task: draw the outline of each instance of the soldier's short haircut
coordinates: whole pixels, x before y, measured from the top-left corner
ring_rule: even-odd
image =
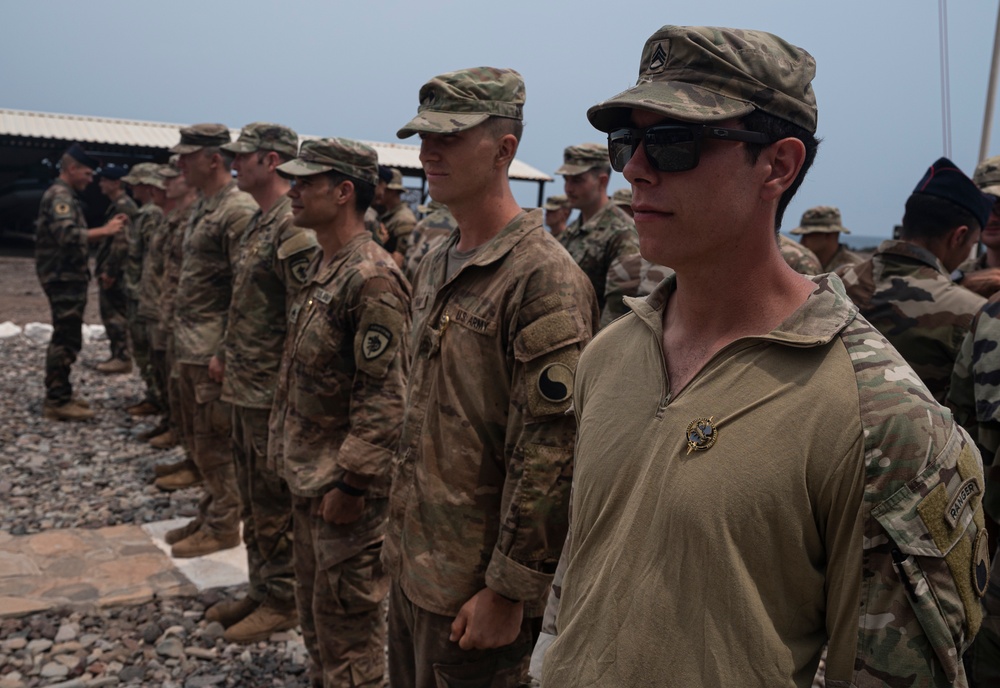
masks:
[[[507,117],[494,116],[490,116],[485,123],[493,135],[498,139],[506,135],[513,135],[520,144],[523,134],[524,124],[522,120],[515,119]]]
[[[787,138],[795,138],[801,141],[805,148],[805,158],[797,176],[790,187],[780,196],[775,219],[775,232],[780,229],[784,212],[800,186],[815,159],[821,141],[813,133],[802,127],[758,109],[741,119],[742,124],[746,130],[765,134],[772,143]],[[744,143],[749,163],[754,165],[763,151],[769,144]]]
[[[351,181],[354,187],[355,193],[355,207],[359,214],[363,215],[370,206],[375,196],[375,185],[348,175],[333,171],[322,174],[328,179],[331,186],[335,186],[345,181]]]
[[[206,146],[200,150],[207,157],[211,157],[215,155],[219,155],[222,164],[227,171],[230,171],[235,157],[234,154],[217,146]]]
[[[71,156],[67,154],[63,154],[60,158],[59,163],[59,169],[67,169],[73,166],[82,166],[82,163],[80,163]]]
[[[293,159],[296,157],[283,152],[277,151],[258,149],[255,153],[258,162],[263,162],[264,159],[268,154],[273,153],[278,156],[279,164],[283,164]]]
[[[913,193],[907,200],[900,234],[902,239],[915,239],[932,240],[942,238],[954,228],[965,225],[974,231],[981,229],[980,221],[969,210],[942,197],[923,193]]]

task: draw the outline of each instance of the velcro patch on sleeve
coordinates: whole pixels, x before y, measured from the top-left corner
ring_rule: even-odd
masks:
[[[384,378],[398,351],[405,332],[405,317],[403,313],[378,300],[369,299],[364,301],[363,312],[355,337],[354,344],[355,361],[358,369],[375,378]]]
[[[515,340],[515,356],[522,361],[530,361],[535,358],[577,342],[584,338],[584,331],[582,320],[569,310],[560,310],[546,315],[532,322],[522,329]]]
[[[315,234],[312,230],[304,230],[292,236],[281,243],[278,248],[277,255],[280,261],[288,257],[318,246]]]

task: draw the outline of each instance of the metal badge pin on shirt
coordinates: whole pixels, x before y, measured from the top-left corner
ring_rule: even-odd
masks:
[[[714,422],[714,416],[706,419],[704,418],[694,420],[687,426],[686,435],[688,448],[687,455],[694,451],[705,451],[711,448],[717,440],[718,434],[718,430]]]

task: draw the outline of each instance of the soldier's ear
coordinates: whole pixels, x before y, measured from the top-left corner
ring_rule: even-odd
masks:
[[[948,242],[950,247],[957,248],[967,243],[972,230],[966,225],[961,225],[954,228],[948,233]]]

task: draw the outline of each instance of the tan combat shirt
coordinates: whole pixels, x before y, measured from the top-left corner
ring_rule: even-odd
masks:
[[[177,362],[207,366],[212,356],[221,353],[232,292],[232,269],[241,235],[258,207],[251,196],[238,190],[235,179],[212,197],[199,199],[193,212],[184,238],[182,262],[175,302],[175,337]]]
[[[294,226],[291,210],[291,200],[284,195],[266,214],[257,210],[240,239],[224,346],[225,369],[222,387],[222,400],[245,407],[267,409],[271,408],[287,330],[287,309],[307,278],[310,265],[318,249],[314,231]]]
[[[137,217],[139,209],[136,203],[128,194],[123,192],[119,197],[110,203],[105,213],[105,223],[120,213],[126,215],[128,219],[119,233],[101,240],[98,244],[95,254],[95,273],[100,276],[110,276],[116,280],[115,288],[123,290],[125,294],[129,295],[129,287],[125,273],[132,234],[135,230]]]
[[[412,359],[400,456],[394,468],[389,524],[383,558],[391,575],[415,604],[434,613],[454,616],[467,600],[486,586],[509,599],[524,600],[527,615],[539,616],[565,539],[575,426],[574,418],[566,413],[572,402],[572,381],[578,356],[595,331],[599,316],[592,286],[570,257],[543,228],[541,210],[518,214],[499,234],[481,248],[446,282],[447,253],[458,242],[459,232],[427,256],[419,268],[414,287]]]
[[[389,469],[399,441],[406,382],[407,340],[409,333],[409,286],[389,254],[366,233],[351,239],[324,267],[320,253],[314,259],[310,277],[295,299],[289,311],[289,326],[269,426],[269,461],[284,478],[295,496],[321,497],[346,470],[375,478],[368,492],[369,499],[387,496]]]
[[[981,619],[979,594],[972,589],[979,574],[985,591],[983,520],[981,506],[982,468],[977,450],[945,409],[934,403],[912,370],[848,300],[836,275],[821,275],[809,300],[767,335],[740,338],[725,347],[677,394],[670,390],[662,354],[661,327],[675,279],[668,279],[645,300],[629,299],[633,312],[598,335],[580,359],[574,408],[579,422],[570,537],[556,638],[544,660],[543,687],[590,686],[810,687],[824,644],[828,643],[827,686],[945,686],[964,679],[961,657]]]

